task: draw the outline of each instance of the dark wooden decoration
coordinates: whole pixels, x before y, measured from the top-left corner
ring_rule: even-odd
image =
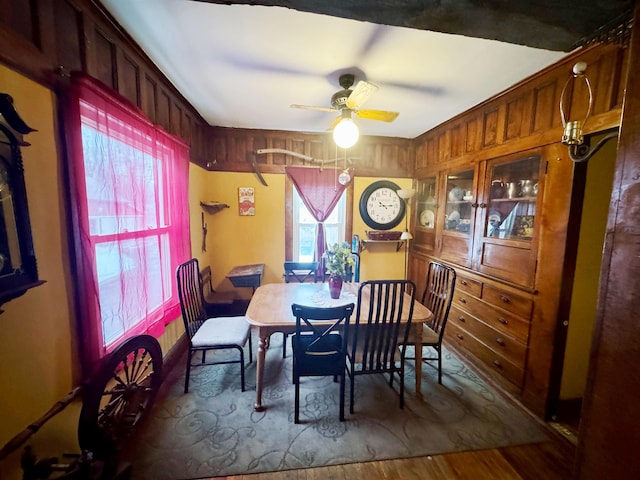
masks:
[[[12,99],[7,93],[0,93],[0,306],[6,302],[25,293],[28,289],[44,283],[38,279],[37,265],[32,240],[21,152],[19,148],[30,145],[23,140],[23,135],[33,131],[20,117],[14,107]]]

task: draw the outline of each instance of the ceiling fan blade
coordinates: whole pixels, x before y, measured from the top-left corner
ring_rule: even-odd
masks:
[[[341,115],[335,118],[327,129],[327,131],[333,131],[333,130],[343,117]]]
[[[354,89],[347,99],[346,106],[351,109],[357,109],[361,105],[373,94],[378,90],[378,87],[375,85],[365,81],[359,81]]]
[[[336,112],[337,110],[333,108],[327,107],[310,106],[304,105],[295,104],[291,104],[290,106],[291,108],[295,108],[313,110],[323,111],[332,112]]]
[[[399,113],[397,112],[386,111],[378,110],[356,110],[355,113],[357,117],[371,120],[388,122],[392,122],[398,117]]]

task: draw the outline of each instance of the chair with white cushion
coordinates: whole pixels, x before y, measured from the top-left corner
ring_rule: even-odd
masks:
[[[252,363],[252,346],[250,325],[244,316],[220,317],[207,317],[203,296],[203,287],[197,258],[192,259],[178,266],[176,273],[178,293],[186,332],[189,340],[189,352],[187,360],[184,393],[188,392],[191,367],[237,363],[240,363],[241,383],[242,392],[245,388],[244,361],[244,347],[249,340],[249,363]],[[227,350],[234,349],[239,352],[239,359],[207,361],[206,355],[209,350]],[[194,364],[193,357],[199,353],[200,361]]]

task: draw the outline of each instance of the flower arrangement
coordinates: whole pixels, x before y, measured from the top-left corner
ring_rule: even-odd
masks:
[[[327,258],[326,269],[329,274],[336,274],[344,277],[347,272],[347,266],[352,267],[355,265],[355,261],[351,256],[350,244],[346,242],[336,243],[331,246],[326,251]]]

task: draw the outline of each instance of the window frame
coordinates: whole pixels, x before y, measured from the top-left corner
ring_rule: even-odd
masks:
[[[285,175],[285,207],[284,211],[285,217],[285,261],[293,261],[293,235],[294,223],[293,219],[294,209],[294,197],[293,193],[294,187],[293,183],[289,177]],[[345,210],[345,227],[344,231],[345,237],[344,241],[351,242],[353,227],[353,180],[345,189]]]
[[[94,374],[104,357],[133,335],[146,334],[159,338],[166,326],[180,317],[180,308],[174,278],[175,267],[189,258],[191,251],[188,208],[189,146],[182,138],[169,134],[143,116],[137,108],[91,77],[79,73],[72,76],[71,89],[65,93],[65,128],[70,166],[68,170],[74,242],[74,272],[77,309],[78,339],[82,361],[82,375],[86,378]],[[124,175],[130,181],[138,180],[150,201],[138,205],[134,223],[118,224],[119,199],[118,186],[117,173],[112,182],[94,184],[88,180],[97,175],[91,159],[99,159],[109,169],[111,154],[119,152],[140,169],[137,176]],[[123,292],[114,296],[115,304],[134,306],[128,315],[121,315],[121,325],[113,330],[114,335],[105,334],[104,297],[104,282],[109,283],[113,278]],[[105,230],[96,229],[96,206],[102,203],[111,219]],[[107,153],[87,151],[83,142],[89,128],[88,140],[98,142]],[[150,292],[139,308],[131,298],[141,293]],[[103,199],[88,193],[98,185],[106,191]],[[126,285],[146,285],[150,274],[154,276],[151,284],[133,292]],[[127,249],[133,254],[136,269],[127,269],[128,260]],[[110,250],[106,257],[100,255],[101,244]]]
[[[315,258],[300,258],[300,237],[301,223],[297,220],[300,213],[300,208],[304,208],[308,213],[308,210],[304,204],[301,197],[295,188],[292,191],[293,204],[292,219],[292,261],[305,262],[317,261]],[[329,247],[333,242],[328,241],[330,225],[336,225],[338,229],[338,237],[345,237],[345,233],[347,210],[346,200],[347,194],[346,188],[342,193],[337,203],[329,217],[334,214],[337,208],[342,208],[343,212],[337,211],[339,219],[338,223],[330,223],[326,220],[324,223],[325,238]],[[316,230],[317,223],[309,213],[312,220],[309,224],[313,225],[315,234]],[[315,255],[315,248],[312,248],[312,251]],[[313,237],[315,247],[315,235]]]

